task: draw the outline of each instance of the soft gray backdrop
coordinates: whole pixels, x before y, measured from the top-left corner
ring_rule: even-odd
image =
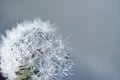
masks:
[[[34,18],[35,17],[39,17],[44,21],[50,20],[50,23],[55,23],[62,35],[71,37],[68,44],[74,48],[74,51],[72,55],[72,58],[76,60],[76,66],[74,66],[74,74],[73,76],[65,77],[64,80],[120,80],[120,0],[0,0],[0,33],[4,33],[6,29],[11,29],[11,26],[15,26],[16,22],[20,22],[24,20],[24,19],[28,19],[30,20]]]

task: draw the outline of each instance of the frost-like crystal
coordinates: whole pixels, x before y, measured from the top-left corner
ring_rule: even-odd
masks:
[[[2,35],[2,40],[0,46],[0,59],[1,65],[0,63],[1,72],[5,78],[6,76],[8,80],[61,80],[63,76],[65,76],[69,75],[71,69],[73,64],[73,61],[69,59],[71,48],[67,47],[64,42],[58,34],[56,34],[55,29],[47,22],[42,22],[41,20],[37,19],[33,21],[25,21],[22,23],[16,25],[18,26],[12,29],[13,30],[8,30],[5,37],[3,36]]]

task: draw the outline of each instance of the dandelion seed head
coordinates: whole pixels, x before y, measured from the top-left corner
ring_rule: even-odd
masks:
[[[52,27],[53,26],[48,23],[50,22],[44,22],[39,19],[36,19],[32,21],[25,21],[22,23],[17,23],[17,26],[11,29],[6,31],[6,36],[3,36],[2,39],[0,46],[0,69],[2,70],[0,70],[4,77],[7,77],[8,80],[15,80],[13,79],[17,77],[20,76],[15,74],[19,74],[17,73],[22,72],[21,74],[21,75],[26,73],[24,73],[28,68],[28,73],[24,76],[26,79],[27,80],[61,80],[63,76],[67,76],[69,75],[73,65],[73,61],[70,58],[70,56],[71,48],[67,47],[64,42],[60,36],[56,34],[56,29]],[[23,73],[21,70],[22,68],[24,72]]]

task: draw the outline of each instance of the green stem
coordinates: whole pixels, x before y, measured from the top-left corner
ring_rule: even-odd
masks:
[[[20,70],[17,72],[21,74],[17,74],[19,75],[13,80],[27,80],[28,76],[29,77],[31,70],[32,67],[31,67],[26,64],[22,66],[20,66]]]

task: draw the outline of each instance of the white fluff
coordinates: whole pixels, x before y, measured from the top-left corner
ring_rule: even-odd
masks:
[[[73,63],[73,61],[69,59],[69,55],[71,50],[71,48],[67,47],[61,38],[61,37],[56,34],[55,30],[48,22],[44,22],[39,19],[36,19],[32,21],[24,21],[23,23],[17,24],[17,26],[11,30],[6,31],[6,37],[2,36],[2,40],[0,46],[0,58],[1,66],[0,64],[1,72],[5,78],[6,76],[8,80],[13,80],[16,76],[15,72],[18,71],[20,66],[26,64],[27,62],[28,66],[32,66],[32,71],[31,69],[30,78],[27,80],[61,80],[64,75],[66,76],[69,75],[69,71],[71,70]],[[38,73],[33,72],[37,69]]]

